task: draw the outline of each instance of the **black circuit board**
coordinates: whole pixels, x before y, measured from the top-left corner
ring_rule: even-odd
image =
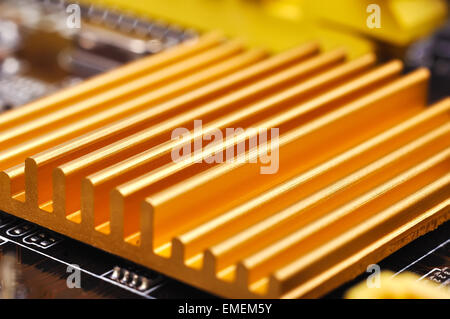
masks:
[[[419,276],[418,280],[430,280],[442,286],[450,287],[450,221],[448,221],[430,233],[420,237],[378,263],[381,269],[393,272],[393,277],[405,272],[412,272]],[[349,288],[366,279],[372,273],[364,273],[327,295],[326,298],[341,298]]]
[[[149,299],[184,298],[194,299],[215,298],[217,297],[151,270],[87,245],[11,215],[0,212],[0,274],[3,266],[2,261],[5,256],[12,260],[9,271],[13,271],[17,280],[14,298],[99,298],[103,299],[116,298],[145,298]],[[441,285],[450,286],[450,221],[433,231],[415,240],[379,263],[381,269],[393,271],[395,275],[407,271],[417,273],[421,280],[431,280]],[[341,298],[348,288],[365,279],[369,274],[362,275],[330,293],[324,298]],[[80,287],[74,287],[67,283],[75,269],[80,272]]]
[[[0,277],[11,276],[15,277],[14,292],[11,298],[132,298],[214,298],[209,294],[167,277],[161,274],[72,239],[53,232],[34,224],[5,213],[0,212]],[[75,285],[76,281],[70,279],[76,270],[80,274],[79,287]],[[0,287],[0,295],[5,287]]]

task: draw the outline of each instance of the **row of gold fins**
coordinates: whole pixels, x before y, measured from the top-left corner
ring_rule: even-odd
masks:
[[[1,209],[82,241],[145,265],[216,294],[231,297],[310,297],[319,296],[365,270],[369,263],[376,262],[413,239],[449,219],[450,169],[450,98],[426,108],[429,72],[423,68],[402,76],[402,63],[398,61],[377,65],[372,53],[347,62],[344,49],[322,52],[315,43],[306,44],[273,56],[260,49],[246,49],[240,42],[223,39],[219,34],[211,33],[182,44],[163,53],[142,59],[7,113],[0,116],[0,205]],[[250,162],[198,163],[190,159],[174,163],[170,155],[173,148],[199,137],[193,133],[186,139],[171,140],[171,132],[178,127],[193,129],[194,120],[203,120],[203,134],[215,129],[256,127],[279,128],[279,171],[275,174],[260,174],[260,166]],[[255,158],[260,151],[252,148],[247,155]]]

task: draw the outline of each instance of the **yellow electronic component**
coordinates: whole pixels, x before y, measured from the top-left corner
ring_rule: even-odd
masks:
[[[412,273],[405,273],[393,277],[393,273],[385,271],[380,274],[378,286],[369,288],[366,282],[363,282],[352,288],[346,293],[346,298],[351,299],[450,299],[450,292],[448,288],[444,286],[440,286],[430,281],[426,280],[420,281],[420,277]]]
[[[405,46],[409,44],[413,41],[428,34],[444,22],[447,15],[447,4],[445,0],[383,0],[374,2],[370,0],[346,0],[342,1],[328,0],[323,1],[303,1],[306,11],[320,21],[339,25],[343,29],[348,27],[348,31],[356,31],[369,36],[397,46]],[[374,14],[379,14],[380,23],[379,27],[370,28],[367,23],[368,19],[372,22],[372,17],[375,18]],[[378,8],[373,7],[374,3]]]
[[[373,50],[371,42],[359,36],[319,25],[304,15],[300,14],[302,8],[298,8],[292,19],[288,19],[278,16],[256,1],[234,0],[222,0],[218,1],[210,0],[167,0],[163,1],[153,0],[130,1],[126,0],[96,0],[84,2],[97,4],[154,18],[160,18],[161,20],[202,31],[221,30],[228,36],[240,39],[250,46],[261,47],[273,52],[280,52],[305,42],[319,39],[321,47],[326,50],[344,46],[348,49],[349,57],[356,57]]]
[[[428,73],[424,68],[402,76],[402,62],[394,61],[376,66],[376,57],[371,53],[348,61],[343,49],[320,52],[318,44],[310,43],[271,56],[259,49],[245,49],[240,42],[226,40],[218,34],[207,34],[156,55],[147,57],[7,113],[0,115],[0,209],[63,234],[148,267],[221,296],[288,298],[320,296],[359,274],[370,264],[380,260],[419,236],[435,228],[450,218],[450,98],[426,108]],[[227,128],[275,128],[279,130],[278,143],[274,135],[267,145],[272,157],[267,162],[266,148],[254,145],[232,162],[208,162],[214,156],[227,153],[255,136],[255,131],[245,130],[216,144],[207,144],[203,151],[177,161],[173,157],[173,149],[191,146],[209,134],[225,134]],[[261,166],[279,163],[271,174],[261,174]],[[181,127],[188,132],[183,138],[173,138],[174,131]],[[202,130],[196,130],[195,120],[202,120]]]
[[[229,0],[214,1],[208,0],[193,0],[189,1],[177,0],[155,1],[95,0],[89,2],[153,17],[158,17],[166,21],[201,30],[221,30],[227,35],[239,38],[251,45],[265,48],[277,52],[290,48],[300,43],[314,39],[320,39],[320,43],[324,49],[331,49],[337,46],[347,46],[351,58],[373,50],[373,44],[362,36],[383,41],[397,47],[403,47],[426,35],[443,23],[447,14],[447,4],[445,0],[382,0],[375,3],[379,9],[380,28],[370,28],[367,22],[374,13],[373,1],[367,0],[321,1],[299,0],[263,0],[259,1]]]

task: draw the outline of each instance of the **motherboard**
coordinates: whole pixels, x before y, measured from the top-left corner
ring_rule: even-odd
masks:
[[[447,1],[415,1],[415,6],[403,1],[379,1],[383,27],[377,28],[376,15],[370,23],[370,0],[328,1],[284,0],[118,1],[0,0],[0,298],[51,298],[112,299],[119,298],[162,299],[263,298],[344,298],[348,289],[372,275],[368,270],[373,264],[394,274],[415,273],[419,281],[430,282],[445,290],[450,286],[450,25]],[[233,136],[224,136],[234,127]]]

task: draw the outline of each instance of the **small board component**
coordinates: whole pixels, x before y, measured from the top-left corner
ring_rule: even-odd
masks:
[[[80,17],[80,27],[67,28],[69,16],[67,9],[70,2],[58,1],[22,0],[14,1],[0,1],[0,111],[17,107],[61,89],[78,83],[88,78],[145,56],[157,53],[186,40],[197,36],[196,32],[149,19],[139,18],[130,14],[119,14],[92,4],[79,5]]]

